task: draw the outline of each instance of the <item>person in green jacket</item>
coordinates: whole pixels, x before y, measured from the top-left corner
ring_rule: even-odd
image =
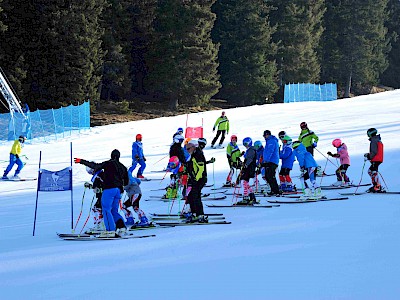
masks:
[[[317,147],[317,143],[319,139],[317,135],[312,131],[308,128],[307,122],[303,122],[300,124],[301,132],[298,139],[304,146],[305,146],[307,151],[313,155],[313,149]]]
[[[219,147],[222,147],[222,144],[225,138],[225,134],[228,134],[229,132],[229,121],[225,114],[225,111],[222,111],[221,115],[216,121],[213,127],[213,133],[217,127],[217,133],[215,137],[212,141],[211,143],[211,147],[214,148],[214,146],[220,135],[221,135],[221,138],[219,143]]]

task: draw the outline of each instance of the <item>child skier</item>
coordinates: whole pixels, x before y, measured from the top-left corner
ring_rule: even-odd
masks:
[[[299,141],[295,141],[293,144],[293,151],[298,162],[300,167],[301,175],[302,186],[305,187],[307,186],[306,180],[310,179],[311,185],[311,189],[305,188],[304,192],[305,196],[310,197],[321,197],[321,189],[316,181],[316,177],[315,173],[317,166],[317,164],[310,152],[308,152],[303,144]]]
[[[230,169],[224,187],[229,187],[234,186],[234,183],[232,183],[232,178],[236,169],[241,169],[242,163],[240,159],[241,153],[239,148],[237,145],[237,136],[232,134],[231,138],[231,142],[228,144],[227,149],[227,156]]]
[[[256,160],[256,156],[257,156],[255,148],[252,145],[252,140],[250,137],[246,137],[243,141],[244,147],[245,145],[246,151],[244,155],[244,160],[243,167],[241,171],[239,176],[243,187],[243,197],[242,201],[239,201],[235,204],[240,205],[245,205],[257,203],[254,192],[249,184],[250,178],[255,178]]]
[[[146,158],[144,157],[143,150],[142,137],[141,133],[136,135],[136,140],[132,145],[132,166],[128,169],[131,174],[139,163],[140,167],[137,173],[137,178],[144,179],[143,173],[145,168],[146,168],[146,162],[145,164]]]
[[[184,164],[181,163],[177,156],[172,156],[174,157],[171,157],[168,164],[167,171],[172,172],[171,176],[169,177],[171,178],[169,186],[166,189],[167,191],[164,197],[164,198],[168,199],[172,199],[177,198],[179,191],[181,196],[184,194],[186,186],[187,186],[187,173],[186,175]]]
[[[4,172],[2,179],[5,180],[9,179],[7,176],[10,171],[11,171],[15,163],[16,165],[17,163],[17,168],[12,179],[20,179],[19,174],[24,165],[22,161],[19,156],[21,155],[22,149],[22,145],[25,141],[27,139],[23,136],[18,136],[20,137],[16,140],[14,142],[10,152],[10,160],[9,164]]]
[[[350,165],[350,158],[347,150],[347,146],[339,139],[335,139],[332,141],[332,145],[336,148],[337,148],[337,153],[333,154],[332,153],[331,151],[327,152],[328,155],[340,159],[340,165],[338,169],[336,170],[337,182],[331,185],[336,186],[348,185],[350,181],[347,175],[346,174],[347,170]]]
[[[140,185],[141,181],[137,178],[134,178],[128,171],[129,180],[129,184],[123,188],[127,192],[128,198],[122,205],[122,209],[125,215],[126,221],[125,225],[134,225],[133,227],[137,226],[141,227],[150,225],[148,219],[143,211],[139,207],[139,202],[142,196]],[[137,215],[139,220],[137,223],[134,223],[134,219],[130,210],[131,206],[133,210]]]
[[[281,168],[279,173],[280,185],[280,189],[284,192],[290,192],[294,191],[294,187],[290,175],[290,171],[292,170],[295,158],[295,154],[293,153],[292,144],[292,139],[286,135],[281,139],[282,143],[282,148],[279,152],[279,156],[282,162]]]
[[[216,121],[213,127],[213,133],[215,130],[217,126],[217,133],[211,143],[211,148],[214,148],[214,146],[220,135],[222,134],[219,144],[219,147],[222,147],[222,144],[225,138],[225,133],[228,134],[229,132],[229,121],[227,117],[226,116],[224,111],[222,111],[221,115]]]
[[[367,135],[369,139],[370,143],[369,153],[364,153],[365,160],[369,160],[371,163],[368,173],[371,179],[373,186],[367,191],[375,193],[380,192],[385,192],[381,185],[379,181],[379,172],[378,170],[379,166],[383,161],[384,147],[380,135],[377,135],[377,129],[371,128],[367,130]]]
[[[103,219],[101,201],[103,190],[104,173],[102,169],[95,172],[95,170],[89,167],[86,167],[87,172],[92,175],[91,182],[86,182],[85,185],[86,188],[93,189],[93,191],[97,200],[95,204],[92,209],[93,215],[93,219],[94,227],[90,230],[95,231],[100,231],[105,230]]]
[[[317,143],[319,139],[317,135],[312,131],[308,128],[307,122],[303,122],[300,124],[301,132],[298,140],[305,146],[307,151],[313,155],[313,149],[317,147]]]

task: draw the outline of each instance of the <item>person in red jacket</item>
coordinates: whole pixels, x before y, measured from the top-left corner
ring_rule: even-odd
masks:
[[[368,173],[371,179],[373,186],[369,188],[368,192],[374,192],[372,193],[380,192],[384,192],[384,191],[379,181],[379,174],[378,169],[379,165],[383,162],[383,157],[384,147],[380,135],[377,134],[377,129],[373,128],[367,129],[367,134],[369,138],[370,142],[370,146],[369,153],[364,153],[365,160],[369,160],[371,163]]]

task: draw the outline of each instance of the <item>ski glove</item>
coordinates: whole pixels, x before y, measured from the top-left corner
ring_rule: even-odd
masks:
[[[370,160],[369,159],[369,153],[365,153],[364,156],[364,161]]]
[[[313,148],[316,148],[317,147],[317,143],[315,142],[312,144]]]
[[[81,159],[79,158],[74,158],[74,162],[76,163],[80,163],[81,161]]]
[[[18,160],[19,156],[18,153],[17,155],[16,153],[15,155]]]
[[[327,152],[327,155],[332,156],[333,156],[332,152],[328,151],[330,152]]]
[[[215,131],[215,127],[214,126],[212,131],[214,132]]]
[[[135,159],[138,160],[139,160],[139,156],[137,155],[135,155]]]
[[[210,163],[214,163],[215,162],[215,158],[213,156],[209,161]]]
[[[143,160],[146,161],[146,159],[147,158],[143,157]]]

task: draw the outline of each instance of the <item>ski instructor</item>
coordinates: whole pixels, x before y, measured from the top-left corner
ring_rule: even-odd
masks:
[[[118,213],[119,203],[122,194],[124,190],[123,187],[129,184],[128,170],[123,164],[119,162],[120,154],[119,150],[116,149],[111,152],[111,159],[100,163],[91,162],[78,158],[74,158],[74,162],[87,166],[95,170],[96,172],[102,169],[104,173],[103,192],[101,200],[102,210],[106,231],[102,236],[113,237],[116,235],[115,229],[125,228],[123,220],[120,214]]]

